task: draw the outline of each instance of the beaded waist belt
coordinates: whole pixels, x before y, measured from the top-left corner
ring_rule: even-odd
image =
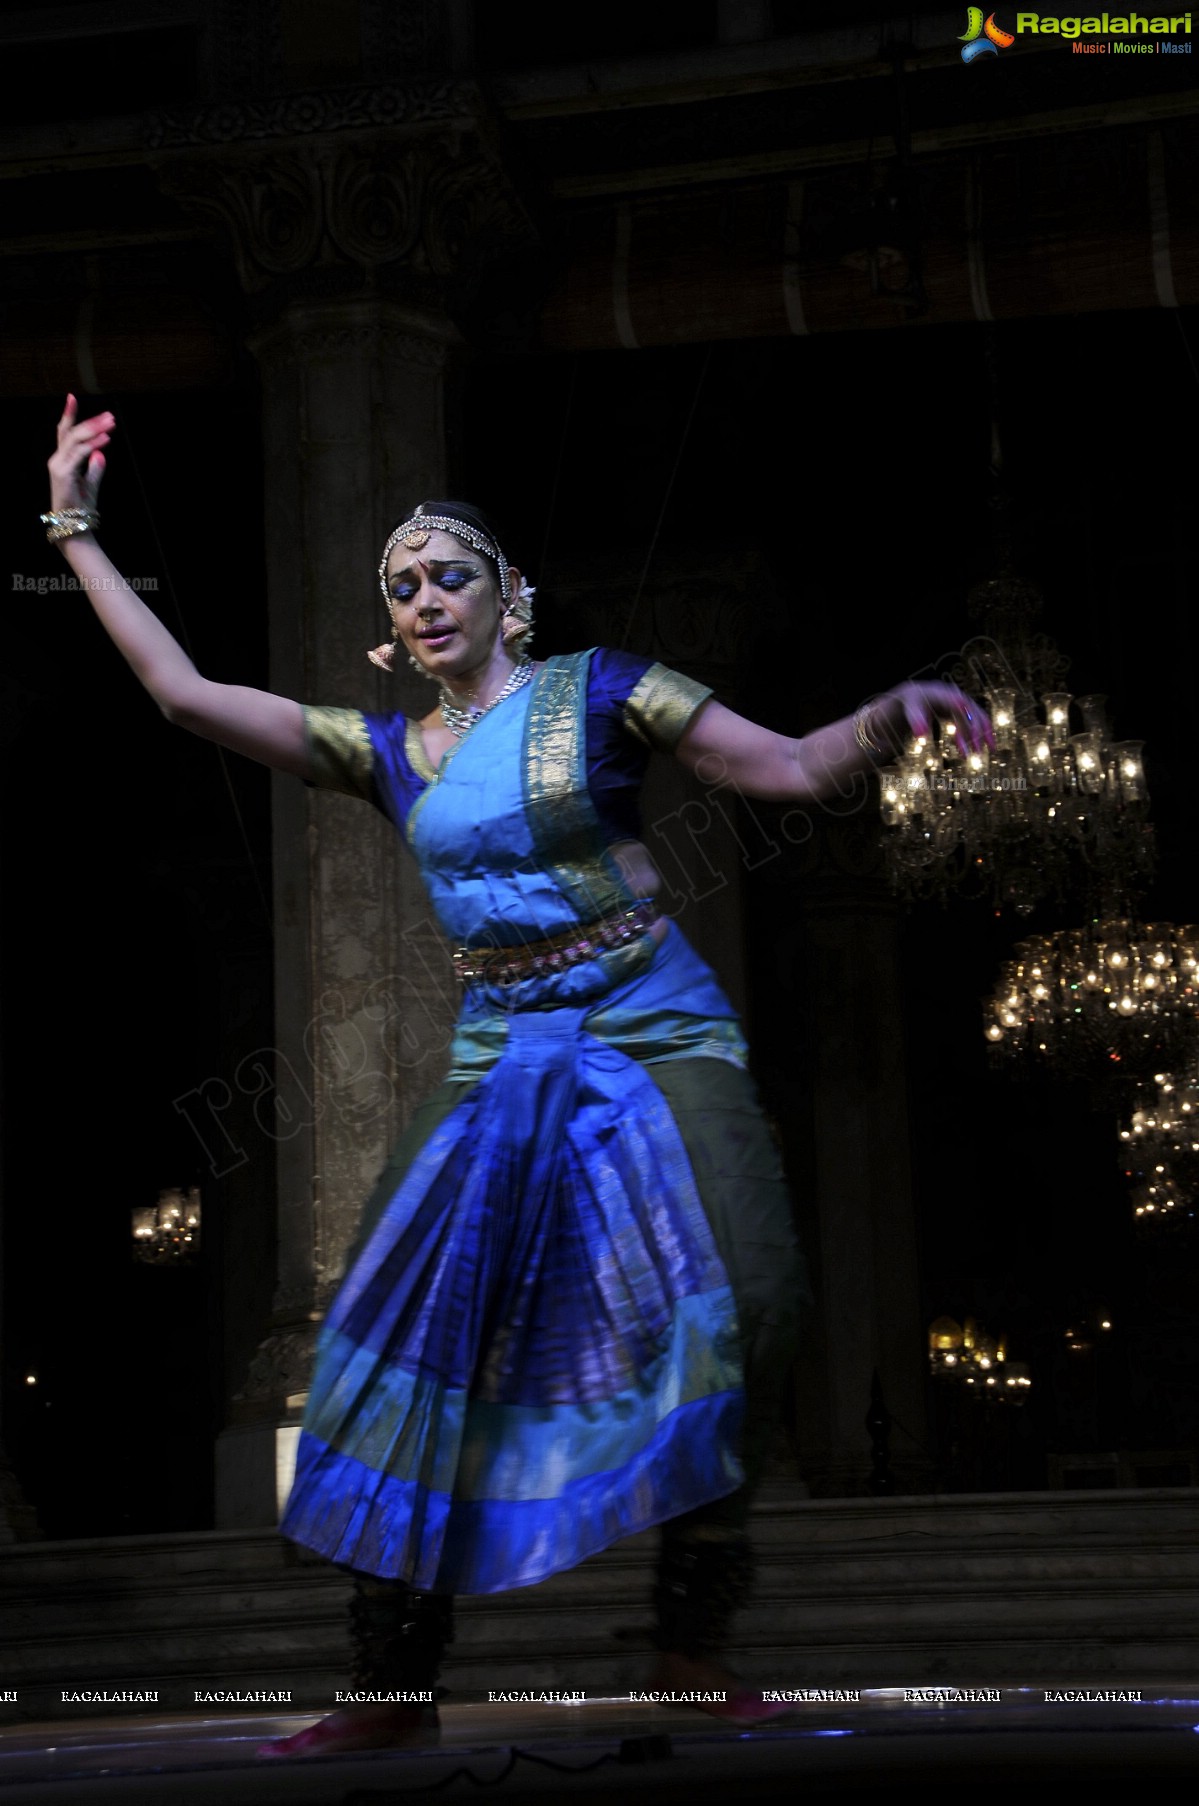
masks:
[[[518,947],[490,948],[457,947],[450,952],[455,971],[463,983],[513,984],[530,977],[566,969],[630,941],[647,930],[659,917],[656,899],[642,899],[631,908],[565,933]]]

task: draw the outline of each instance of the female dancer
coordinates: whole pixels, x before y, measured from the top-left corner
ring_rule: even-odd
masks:
[[[754,1098],[740,1026],[712,974],[654,903],[659,877],[637,834],[636,793],[651,747],[762,798],[820,801],[939,717],[973,750],[990,734],[985,715],[952,685],[907,682],[845,719],[796,741],[735,716],[699,685],[644,659],[600,650],[532,662],[531,593],[480,515],[459,503],[424,502],[388,538],[378,571],[392,639],[369,656],[388,668],[398,649],[438,684],[439,702],[422,720],[318,707],[206,679],[105,558],[92,530],[112,415],[79,421],[68,397],[51,468],[50,533],[87,587],[106,631],[170,720],[283,771],[370,801],[388,816],[416,855],[465,989],[446,1081],[419,1110],[383,1172],[323,1329],[283,1532],[352,1571],[353,1681],[379,1699],[335,1714],[264,1752],[288,1755],[377,1746],[434,1735],[433,1694],[454,1596],[530,1585],[649,1525],[664,1526],[657,1584],[658,1687],[712,1694],[708,1707],[744,1723],[763,1710],[719,1665],[729,1620],[750,1582],[747,1506],[776,1415],[805,1289],[782,1172]]]

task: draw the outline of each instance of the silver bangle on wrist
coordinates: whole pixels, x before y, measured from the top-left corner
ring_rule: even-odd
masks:
[[[100,525],[100,514],[95,509],[70,507],[41,514],[39,519],[46,528],[46,538],[53,545],[68,538],[92,531]]]

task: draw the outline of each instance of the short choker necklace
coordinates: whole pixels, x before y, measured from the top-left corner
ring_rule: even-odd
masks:
[[[494,698],[482,708],[462,707],[454,702],[445,686],[441,687],[441,711],[445,724],[458,739],[462,739],[470,729],[489,712],[530,681],[534,673],[532,658],[525,656],[514,668],[508,680]]]

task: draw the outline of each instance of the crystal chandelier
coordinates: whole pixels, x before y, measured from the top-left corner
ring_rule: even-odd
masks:
[[[1027,1364],[1007,1361],[1005,1338],[993,1338],[969,1316],[961,1326],[952,1318],[942,1315],[930,1325],[928,1335],[930,1374],[938,1381],[953,1381],[972,1391],[974,1396],[995,1402],[1022,1402],[1031,1386],[1031,1378]]]
[[[1199,1189],[1199,1060],[1179,1076],[1163,1071],[1136,1086],[1136,1103],[1128,1122],[1119,1130],[1122,1168],[1131,1185],[1135,1220],[1147,1226],[1193,1220]]]
[[[199,1253],[201,1234],[201,1206],[199,1188],[194,1186],[185,1192],[179,1187],[161,1190],[156,1207],[136,1207],[131,1210],[133,1257],[136,1262],[157,1265],[179,1265],[191,1261]]]
[[[1091,908],[1111,916],[1126,912],[1152,876],[1153,850],[1141,741],[1116,741],[1109,728],[1103,695],[1073,696],[1061,686],[1068,664],[1048,638],[1031,630],[1042,601],[1034,587],[1008,574],[983,584],[971,594],[971,613],[980,618],[985,632],[967,644],[950,676],[986,704],[994,726],[995,748],[963,756],[951,727],[913,741],[879,783],[885,857],[893,887],[909,897],[941,897],[968,887],[1025,916],[1042,900],[1081,889]]]
[[[993,996],[984,1003],[986,1039],[1003,1058],[1049,1061],[1081,1074],[1091,1071],[1100,1059],[1132,1076],[1163,1068],[1186,1055],[1195,1043],[1199,1010],[1199,927],[1134,922],[1123,918],[1033,937],[1018,944],[1013,958],[1004,963]]]

